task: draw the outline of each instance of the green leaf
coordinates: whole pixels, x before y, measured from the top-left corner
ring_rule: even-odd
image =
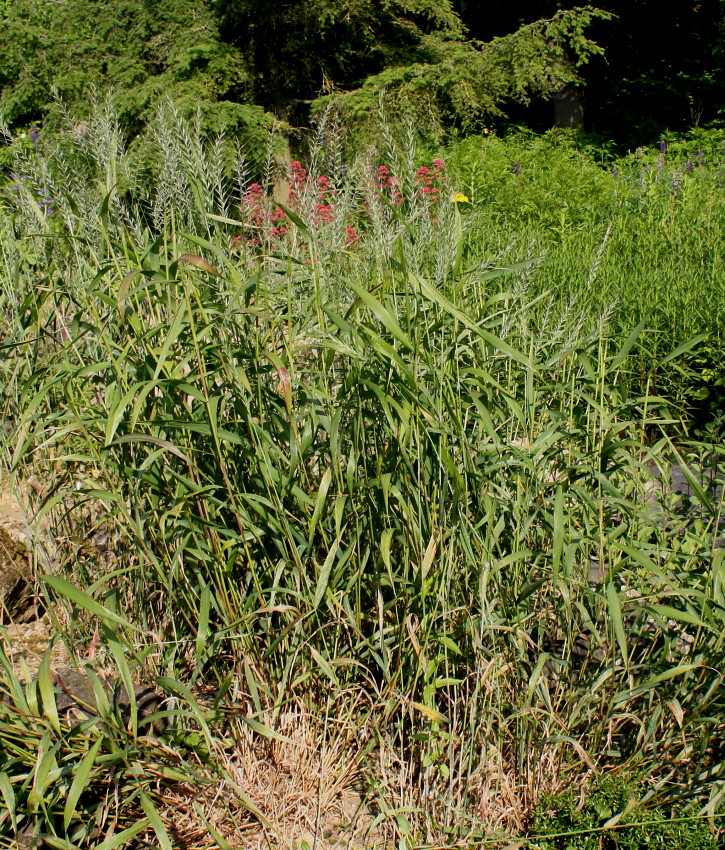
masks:
[[[613,581],[610,581],[607,586],[607,596],[608,608],[612,627],[614,631],[625,666],[628,666],[629,660],[627,642],[618,590]]]
[[[5,801],[5,805],[10,817],[13,831],[17,832],[16,801],[16,797],[7,773],[0,771],[0,793]]]
[[[529,357],[520,352],[501,339],[490,333],[473,320],[457,307],[424,278],[410,273],[411,280],[421,291],[427,297],[457,319],[466,327],[482,338],[494,349],[520,363],[533,369],[534,367]]]
[[[300,743],[270,728],[266,725],[252,718],[241,716],[241,721],[256,733],[270,740],[274,740],[296,746]]]
[[[145,791],[142,790],[139,796],[141,806],[149,821],[159,842],[161,850],[173,850],[171,841],[158,810]]]
[[[313,658],[322,671],[336,688],[340,687],[339,681],[333,670],[331,665],[325,657],[312,646],[310,646],[310,652]]]
[[[152,444],[169,451],[191,466],[193,466],[192,461],[175,445],[167,440],[143,434],[129,434],[118,438],[104,448],[109,448],[116,445],[135,442],[144,443],[144,442]]]
[[[349,280],[348,284],[353,291],[357,294],[359,298],[371,311],[379,320],[390,334],[394,337],[409,350],[413,350],[414,347],[412,342],[400,327],[396,319],[390,311],[386,308],[372,295],[354,280]]]
[[[658,363],[658,368],[673,360],[695,347],[704,340],[708,338],[709,334],[707,333],[701,333],[687,340],[679,345]]]
[[[707,630],[709,630],[708,626],[700,617],[686,610],[677,609],[667,605],[650,603],[646,606],[648,610],[652,611],[664,618],[674,620],[678,622],[685,622]]]
[[[205,213],[206,217],[212,220],[245,228],[248,225],[241,221],[223,216],[215,214],[209,213]]]
[[[221,835],[212,825],[204,814],[203,810],[197,801],[193,800],[192,805],[197,815],[203,822],[210,835],[216,842],[220,850],[235,850]]]
[[[145,830],[149,827],[150,823],[149,819],[145,818],[120,832],[111,835],[106,838],[99,844],[95,846],[94,850],[116,850],[116,848],[128,846],[130,840],[141,832]]]
[[[274,202],[296,226],[304,235],[310,237],[311,233],[309,229],[302,219],[287,207],[279,202]]]
[[[656,675],[645,682],[629,690],[621,692],[614,696],[612,703],[615,707],[620,705],[653,689],[663,682],[702,668],[703,665],[699,663],[684,663],[668,669],[661,673]]]
[[[310,523],[308,534],[308,542],[311,546],[316,527],[320,517],[323,511],[326,498],[332,479],[332,470],[328,467],[323,474],[320,484],[315,502],[315,506]]]
[[[211,602],[211,591],[208,584],[204,584],[201,592],[199,610],[199,619],[195,644],[195,658],[198,663],[206,648],[209,632],[209,622]]]
[[[74,814],[76,813],[76,807],[81,795],[88,786],[91,772],[100,748],[103,742],[103,738],[99,737],[82,759],[75,772],[64,807],[64,829],[67,831]]]
[[[39,578],[61,596],[105,621],[114,622],[130,630],[137,628],[125,619],[102,605],[67,580],[57,576],[44,575]]]
[[[158,677],[158,684],[163,688],[184,698],[189,705],[196,720],[201,728],[206,740],[209,750],[213,749],[212,737],[203,711],[189,688],[177,681],[166,677]]]
[[[135,737],[137,734],[137,724],[138,718],[136,709],[135,688],[133,680],[122,642],[118,638],[117,634],[108,624],[104,624],[103,634],[104,636],[104,641],[109,648],[113,657],[129,700],[129,713],[131,725],[131,732]]]
[[[314,596],[313,601],[313,608],[316,609],[319,605],[324,595],[329,582],[330,575],[338,552],[338,544],[337,540],[330,548],[319,574]]]
[[[53,644],[51,643],[44,653],[38,672],[37,680],[42,702],[44,715],[50,720],[52,728],[60,735],[60,725],[50,669],[51,652]]]

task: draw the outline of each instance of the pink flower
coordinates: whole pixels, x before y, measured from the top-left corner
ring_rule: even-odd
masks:
[[[315,211],[317,220],[328,222],[333,220],[334,216],[334,208],[329,204],[320,201],[316,206]]]
[[[247,191],[241,200],[241,207],[247,218],[254,227],[264,227],[266,215],[263,208],[264,198],[264,189],[259,183],[254,183],[249,186]]]
[[[307,179],[307,171],[299,161],[295,160],[290,163],[290,172],[289,181],[290,185],[289,200],[294,204],[298,201],[300,196],[304,191]]]
[[[293,178],[295,182],[304,182],[307,178],[307,170],[303,167],[299,161],[295,160],[290,163],[290,171]]]

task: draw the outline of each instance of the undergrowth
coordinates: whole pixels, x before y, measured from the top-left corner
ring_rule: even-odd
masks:
[[[628,325],[582,300],[601,272],[596,261],[583,270],[581,290],[563,299],[540,279],[555,280],[535,249],[501,252],[482,236],[480,214],[455,193],[476,195],[453,167],[435,163],[421,174],[409,139],[345,165],[329,126],[286,202],[270,198],[274,164],[255,182],[240,159],[228,177],[218,163],[219,144],[205,141],[171,111],[158,117],[157,139],[164,166],[151,185],[136,184],[111,114],[22,157],[1,204],[4,418],[9,426],[4,465],[36,521],[35,556],[43,592],[80,664],[96,625],[109,663],[127,678],[141,671],[168,696],[170,725],[160,742],[134,743],[134,734],[93,718],[69,732],[54,721],[51,696],[35,701],[6,664],[0,733],[31,752],[40,738],[50,758],[5,750],[0,757],[0,788],[9,806],[1,827],[42,831],[52,847],[98,846],[91,820],[105,829],[105,847],[122,846],[121,826],[168,847],[202,839],[224,846],[299,846],[302,840],[353,840],[355,817],[366,833],[355,846],[469,845],[524,834],[537,801],[590,775],[624,769],[646,778],[645,806],[663,805],[684,792],[699,814],[716,815],[722,799],[723,550],[715,544],[722,513],[722,448],[683,440],[680,421],[655,379],[697,348],[697,336],[659,355],[645,321]],[[687,453],[690,495],[686,504],[658,481]],[[203,793],[192,807],[190,787],[224,781],[225,803]],[[100,531],[112,542],[110,556],[88,544]],[[342,812],[344,794],[357,796],[353,814]]]

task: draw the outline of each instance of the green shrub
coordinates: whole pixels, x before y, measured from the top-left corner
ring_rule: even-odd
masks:
[[[533,811],[529,828],[532,845],[545,850],[640,850],[647,847],[668,847],[672,850],[696,850],[721,846],[706,817],[697,815],[697,807],[685,804],[676,804],[652,808],[643,806],[638,801],[646,793],[646,786],[631,775],[621,773],[610,776],[598,776],[585,786],[580,793],[573,790],[558,794],[543,794]]]
[[[571,301],[586,305],[590,313],[612,309],[611,325],[624,337],[641,321],[647,329],[647,345],[639,349],[631,380],[640,390],[668,397],[683,417],[701,420],[706,406],[717,409],[725,359],[725,291],[722,272],[725,243],[723,239],[723,138],[720,130],[668,142],[663,153],[659,149],[639,151],[604,165],[593,148],[579,146],[576,136],[551,133],[541,137],[516,135],[503,139],[493,136],[469,138],[452,148],[447,158],[456,186],[470,197],[479,254],[528,254],[541,257],[540,269],[532,285],[532,294],[549,293],[560,306]],[[678,344],[704,332],[707,342],[664,369],[656,365]]]

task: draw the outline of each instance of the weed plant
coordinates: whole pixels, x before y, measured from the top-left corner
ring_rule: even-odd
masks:
[[[558,848],[581,850],[638,850],[643,847],[660,845],[664,842],[681,850],[696,850],[721,846],[710,830],[707,822],[694,816],[694,810],[680,804],[654,812],[641,808],[638,803],[646,789],[635,779],[624,774],[613,777],[600,776],[577,792],[570,790],[558,795],[543,794],[534,810],[530,827],[535,845],[543,850],[554,850]]]
[[[38,522],[38,558],[48,596],[71,610],[76,642],[100,621],[115,664],[143,667],[178,698],[181,718],[167,746],[184,760],[212,762],[218,776],[236,777],[237,802],[267,837],[218,823],[202,805],[195,826],[221,846],[299,846],[286,809],[240,778],[261,749],[277,765],[284,747],[320,754],[313,821],[318,827],[327,801],[354,787],[370,815],[367,844],[469,843],[523,832],[537,798],[604,770],[627,769],[645,777],[649,806],[683,793],[712,816],[722,799],[723,549],[715,547],[723,504],[714,486],[722,476],[722,448],[672,442],[677,422],[653,387],[659,370],[694,350],[695,338],[658,359],[643,325],[584,302],[602,271],[584,227],[576,260],[582,276],[564,299],[539,280],[558,280],[559,267],[535,260],[546,240],[512,249],[486,231],[488,210],[452,200],[457,191],[475,199],[480,184],[462,182],[463,168],[415,167],[412,141],[390,144],[344,167],[329,127],[285,205],[271,200],[272,168],[253,187],[242,159],[226,177],[210,144],[169,111],[159,117],[157,136],[165,167],[148,191],[136,187],[110,113],[20,160],[1,207],[4,416],[10,430],[4,461],[18,486],[35,476],[26,496]],[[96,846],[72,819],[55,816],[90,777],[128,770],[111,742],[84,745],[65,785],[56,786],[51,805],[31,809],[58,846]],[[706,457],[715,477],[702,484],[697,464],[687,471],[693,493],[687,506],[657,490],[657,480],[685,450]],[[0,782],[16,801],[30,785],[43,801],[49,786],[38,766],[0,755]],[[44,704],[0,723],[0,734],[66,744],[43,720]],[[168,795],[143,811],[161,846],[174,846],[178,820]],[[102,529],[115,542],[111,561],[83,543]],[[31,816],[26,803],[0,822],[6,830]],[[152,756],[134,754],[131,763],[148,772]],[[10,669],[2,680],[22,700]],[[124,800],[140,786],[118,784]]]

